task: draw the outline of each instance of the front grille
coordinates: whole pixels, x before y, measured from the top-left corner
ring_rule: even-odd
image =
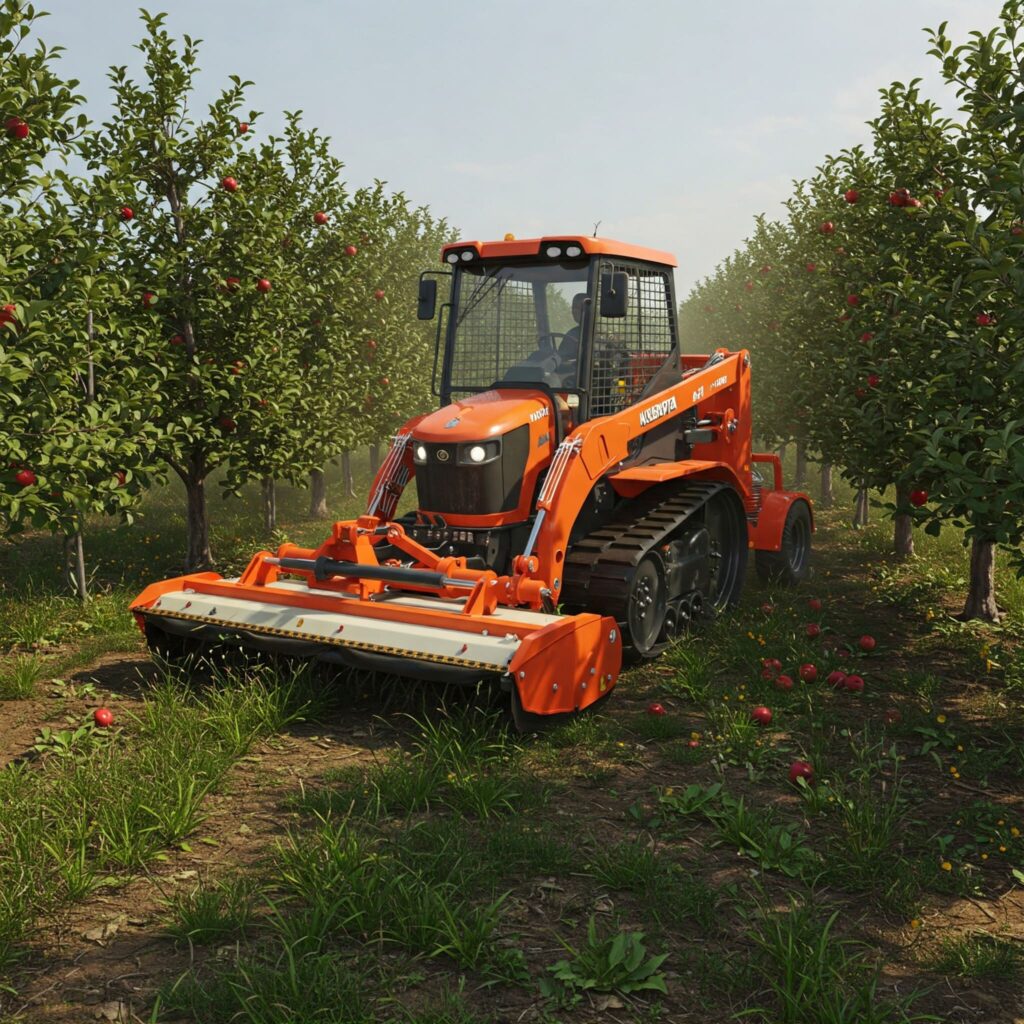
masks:
[[[415,467],[419,506],[421,511],[457,515],[487,515],[514,510],[518,505],[529,445],[529,426],[525,424],[503,436],[501,457],[480,465],[458,461],[458,444],[422,443],[427,452],[426,462]]]

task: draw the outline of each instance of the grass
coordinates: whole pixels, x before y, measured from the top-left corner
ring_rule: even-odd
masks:
[[[12,765],[0,771],[0,845],[5,855],[0,861],[0,970],[10,968],[35,923],[42,916],[110,881],[118,871],[140,869],[169,846],[191,833],[202,819],[204,795],[217,787],[230,767],[258,737],[276,731],[304,710],[311,696],[304,676],[281,679],[253,675],[215,679],[205,690],[193,691],[170,675],[152,688],[142,714],[112,735],[104,732],[101,742],[77,742],[62,756],[44,755],[38,766]],[[97,734],[87,725],[79,736],[87,739]]]
[[[1009,1007],[1021,994],[1019,947],[1007,938],[953,932],[948,908],[965,895],[981,905],[1024,882],[1024,825],[1015,802],[1024,772],[1024,722],[1018,698],[1024,677],[1024,587],[998,567],[1007,621],[997,630],[952,621],[965,558],[955,533],[919,538],[917,558],[900,564],[887,556],[888,527],[879,521],[853,532],[838,512],[819,516],[817,575],[801,592],[765,588],[752,578],[743,604],[648,667],[629,673],[601,709],[528,741],[509,733],[504,718],[470,708],[463,697],[424,691],[421,703],[399,699],[327,709],[310,681],[271,674],[223,678],[195,689],[168,678],[118,714],[119,728],[103,733],[90,725],[81,706],[97,694],[72,668],[101,652],[138,649],[139,637],[123,605],[144,582],[175,571],[182,536],[172,514],[181,496],[170,490],[149,502],[141,530],[95,524],[87,539],[99,589],[84,609],[46,580],[53,544],[31,537],[17,551],[29,571],[7,575],[0,604],[0,694],[11,717],[54,695],[71,720],[38,736],[35,754],[0,771],[0,955],[13,988],[23,985],[16,961],[60,910],[154,867],[201,826],[214,790],[227,815],[235,805],[231,773],[256,740],[286,729],[297,714],[320,714],[325,737],[363,752],[345,761],[297,730],[274,752],[279,764],[259,777],[280,792],[280,839],[237,864],[226,844],[200,882],[162,891],[155,941],[179,980],[149,992],[143,1019],[279,1024],[312,1021],[388,1024],[491,1024],[533,1012],[543,1024],[579,1024],[601,1015],[630,1022],[680,1019],[862,1024],[949,1019],[957,997],[935,975],[982,983]],[[231,568],[265,543],[247,503],[215,499],[215,553]],[[282,488],[282,531],[299,544],[321,539],[323,525],[302,520],[304,495]],[[834,690],[820,681],[833,667],[864,676],[863,694]],[[761,675],[763,658],[777,657],[797,683],[784,693]],[[797,757],[813,762],[816,782],[794,788],[786,775]],[[771,726],[755,725],[749,710],[760,703],[772,708]],[[868,631],[880,641],[873,655],[859,651],[855,639]],[[818,667],[817,684],[798,680],[805,662]],[[809,621],[821,622],[824,642],[806,637]],[[19,1006],[0,990],[0,1017]]]

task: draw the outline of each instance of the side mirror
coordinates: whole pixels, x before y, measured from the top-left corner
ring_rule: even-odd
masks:
[[[606,272],[601,275],[600,286],[600,315],[605,318],[622,318],[627,315],[628,307],[629,280],[627,272]]]
[[[417,315],[419,320],[433,320],[436,311],[437,281],[432,278],[422,277],[419,282],[418,305]]]

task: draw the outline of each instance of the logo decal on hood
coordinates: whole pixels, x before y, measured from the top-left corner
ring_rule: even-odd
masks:
[[[445,428],[452,428],[457,427],[461,420],[457,417],[450,420],[445,424]]]

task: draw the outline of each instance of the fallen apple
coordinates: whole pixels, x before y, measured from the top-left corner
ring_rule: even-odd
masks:
[[[789,781],[795,785],[800,778],[809,783],[813,782],[814,778],[814,769],[810,762],[803,760],[796,760],[791,763],[788,774]]]
[[[859,638],[858,644],[861,650],[865,652],[869,652],[874,651],[877,645],[874,637],[870,635],[864,635]]]
[[[654,716],[662,716],[666,714],[666,710],[662,704],[656,702],[650,704],[647,709],[647,714]]]
[[[93,714],[93,720],[96,725],[101,728],[107,728],[113,725],[114,721],[114,715],[107,707],[100,707],[95,710]]]
[[[774,683],[775,687],[781,691],[788,691],[792,690],[794,683],[793,679],[789,676],[785,674],[780,674],[775,678]]]
[[[817,680],[818,675],[818,671],[815,665],[810,663],[806,663],[800,666],[799,673],[800,677],[804,682],[813,683]]]
[[[765,726],[770,724],[773,716],[771,710],[765,706],[756,706],[751,711],[751,718],[756,724]]]

